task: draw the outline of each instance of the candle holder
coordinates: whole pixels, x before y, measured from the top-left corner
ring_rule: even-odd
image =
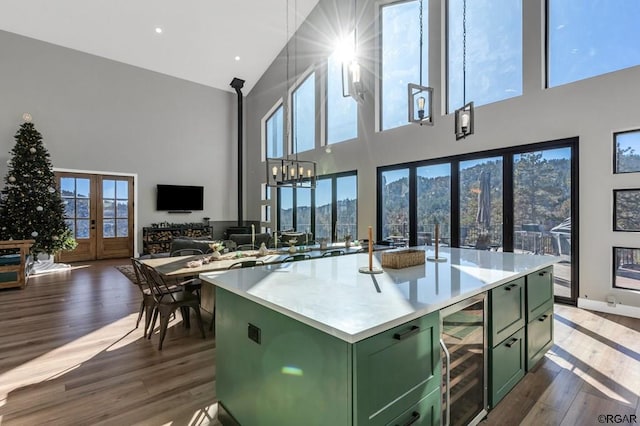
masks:
[[[432,262],[446,262],[447,260],[445,257],[439,256],[439,225],[436,221],[435,226],[435,256],[428,256],[427,255],[426,260]]]
[[[359,268],[359,273],[370,274],[379,274],[385,272],[381,268],[373,267],[373,247],[372,228],[370,225],[368,228],[368,266]]]
[[[433,256],[427,256],[426,260],[432,262],[446,262],[447,260],[447,258],[441,256],[437,257]]]

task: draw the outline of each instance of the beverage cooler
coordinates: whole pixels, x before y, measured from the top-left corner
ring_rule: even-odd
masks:
[[[471,425],[476,425],[487,416],[488,398],[487,368],[488,364],[487,303],[486,294],[481,294],[448,307],[442,310],[440,315],[441,325],[441,343],[443,361],[442,406],[443,410],[442,417],[444,426]]]

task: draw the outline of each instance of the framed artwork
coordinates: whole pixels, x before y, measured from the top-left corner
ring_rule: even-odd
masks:
[[[634,131],[629,131],[614,133],[614,174],[640,172],[640,130],[632,130]]]
[[[640,290],[640,248],[613,247],[613,287],[617,288],[635,290]]]
[[[640,232],[640,189],[619,189],[613,191],[613,212],[614,210],[613,227],[613,231]]]

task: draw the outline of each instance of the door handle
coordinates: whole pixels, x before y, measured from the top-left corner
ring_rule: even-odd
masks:
[[[420,419],[420,413],[416,411],[413,411],[412,415],[408,422],[403,425],[404,426],[409,426],[413,424]]]
[[[395,333],[392,337],[397,340],[402,340],[406,338],[419,332],[420,328],[419,326],[412,325],[410,329],[405,331],[401,333]]]
[[[451,359],[450,354],[443,339],[440,339],[440,345],[443,350],[445,354],[445,401],[446,399],[444,426],[449,426],[450,422],[450,369]]]
[[[504,345],[509,348],[511,348],[512,347],[514,343],[515,343],[519,340],[516,338],[512,338],[509,342]]]

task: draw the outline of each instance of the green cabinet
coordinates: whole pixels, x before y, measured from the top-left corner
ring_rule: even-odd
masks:
[[[490,403],[493,408],[545,354],[553,344],[553,267],[550,266],[490,290],[490,329],[489,333],[490,339],[489,359],[490,373]]]
[[[439,343],[439,313],[435,312],[356,343],[354,347],[354,410],[357,425],[386,425],[400,414],[405,412],[431,392],[439,389],[441,378],[441,367]]]
[[[441,426],[441,411],[440,406],[441,396],[440,389],[435,389],[416,404],[404,412],[387,424],[389,426],[405,426],[409,425],[416,426]]]
[[[526,293],[527,299],[527,323],[543,314],[553,307],[553,271],[552,267],[548,267],[536,272],[530,274],[526,277],[527,285]]]
[[[502,285],[491,290],[489,299],[490,307],[490,338],[491,346],[494,346],[504,340],[525,325],[525,278],[523,277]]]
[[[395,424],[434,425],[440,422],[440,382],[442,377],[439,344],[439,313],[435,312],[353,344],[348,343],[301,322],[218,287],[216,292],[216,381],[217,396],[229,424],[270,426],[305,425],[380,425]]]
[[[490,354],[490,377],[491,399],[490,404],[492,408],[524,377],[525,371],[526,350],[525,347],[525,334],[524,327],[491,349]]]
[[[550,309],[527,324],[527,371],[531,370],[535,365],[545,354],[549,350],[553,344],[553,310]]]

